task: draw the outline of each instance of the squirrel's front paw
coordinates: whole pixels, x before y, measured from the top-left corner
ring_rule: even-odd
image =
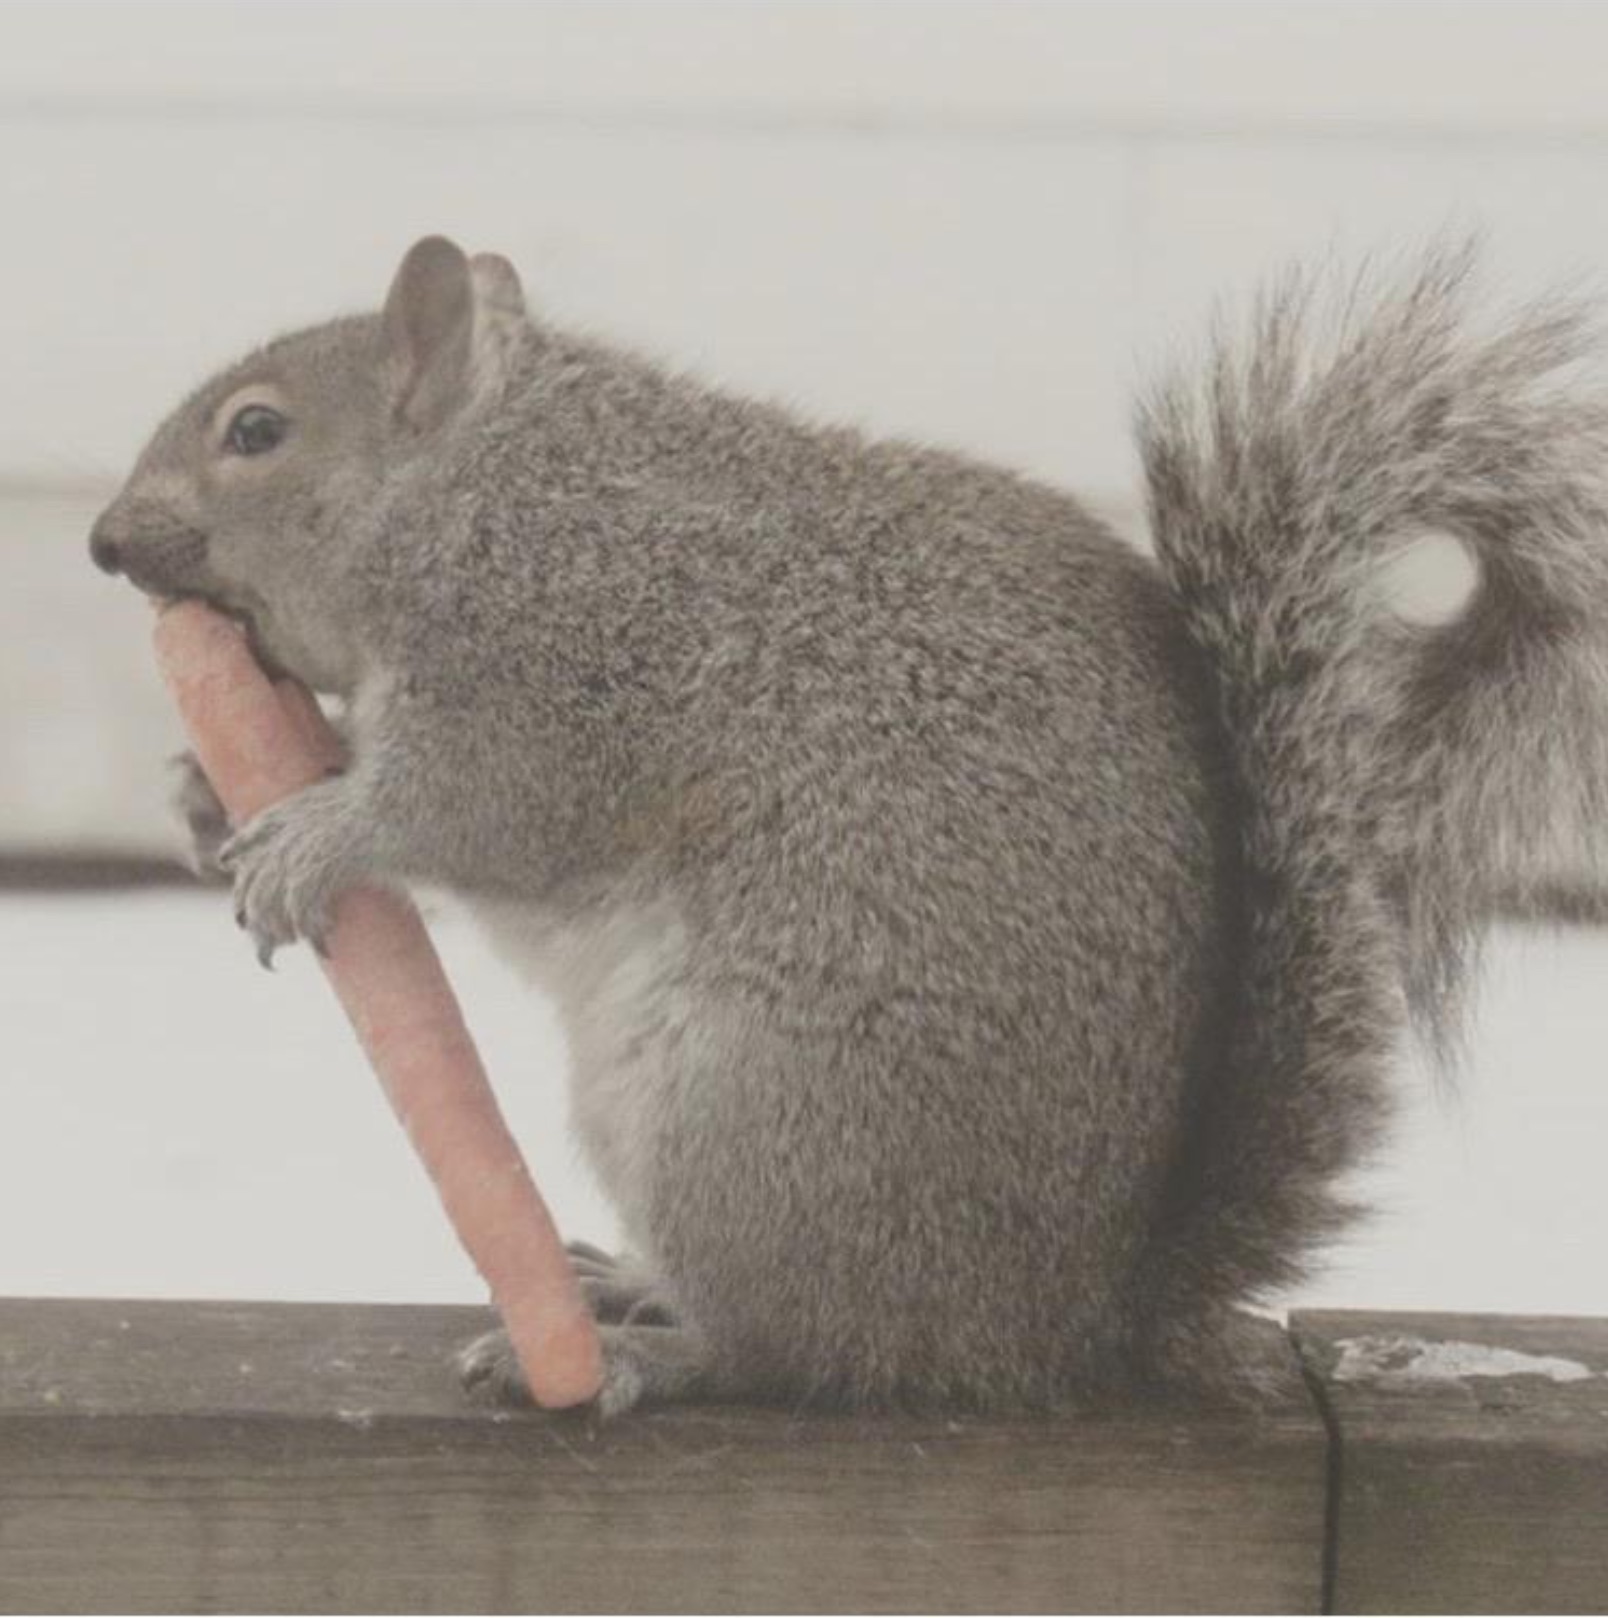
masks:
[[[324,954],[334,900],[354,879],[361,867],[356,838],[358,819],[353,813],[346,781],[336,778],[306,788],[256,816],[218,850],[217,863],[234,878],[235,918],[256,942],[259,960],[267,967],[276,948],[304,937]]]
[[[168,760],[177,777],[169,796],[170,807],[183,824],[188,835],[190,864],[197,876],[214,881],[225,879],[225,874],[218,860],[219,851],[230,836],[232,828],[226,812],[193,752],[185,751]]]

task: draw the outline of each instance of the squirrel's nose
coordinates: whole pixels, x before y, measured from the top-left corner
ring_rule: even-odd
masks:
[[[107,574],[116,574],[123,569],[119,543],[110,530],[109,512],[101,515],[94,524],[90,537],[90,553],[95,565]]]

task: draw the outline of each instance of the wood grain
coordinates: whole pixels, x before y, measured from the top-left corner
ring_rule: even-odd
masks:
[[[1296,1314],[1291,1325],[1310,1372],[1321,1385],[1338,1437],[1333,1609],[1342,1613],[1608,1612],[1608,1321],[1545,1317],[1315,1312]]]
[[[0,1611],[107,1611],[1316,1611],[1320,1592],[1326,1453],[1323,1423],[1300,1393],[1259,1414],[1143,1407],[1003,1422],[964,1417],[836,1417],[728,1407],[638,1413],[603,1427],[584,1416],[491,1412],[465,1406],[447,1366],[451,1349],[488,1323],[485,1311],[427,1307],[0,1301]],[[1270,1325],[1264,1351],[1282,1361],[1289,1347]]]

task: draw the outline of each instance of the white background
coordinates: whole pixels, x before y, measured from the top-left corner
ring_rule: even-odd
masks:
[[[956,443],[1083,489],[1130,524],[1134,490],[1126,417],[1134,380],[1210,309],[1290,256],[1411,244],[1446,224],[1487,227],[1495,282],[1520,293],[1608,267],[1608,6],[1516,4],[682,4],[82,4],[0,4],[0,841],[0,849],[168,849],[159,759],[177,743],[150,672],[138,602],[86,566],[87,523],[157,418],[213,366],[276,329],[377,301],[400,250],[427,230],[512,254],[544,309],[819,413]],[[0,1292],[416,1297],[477,1295],[325,994],[305,961],[261,976],[215,897],[0,897]],[[1460,1101],[1436,1102],[1416,1066],[1403,1065],[1403,1127],[1372,1181],[1382,1212],[1309,1296],[1371,1304],[1608,1313],[1607,1085],[1595,1051],[1608,1027],[1608,944],[1507,934],[1499,942]],[[565,1225],[607,1238],[610,1220],[563,1141],[563,1047],[546,1012],[447,915],[441,933],[497,1076]]]

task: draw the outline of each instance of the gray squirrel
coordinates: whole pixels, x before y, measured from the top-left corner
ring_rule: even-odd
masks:
[[[345,704],[349,765],[234,832],[192,769],[183,797],[197,837],[232,875],[239,917],[262,951],[324,934],[333,896],[352,881],[448,886],[560,1006],[573,1054],[572,1121],[631,1242],[632,1258],[572,1250],[605,1337],[604,1413],[678,1396],[1016,1409],[1152,1386],[1212,1397],[1245,1393],[1244,1305],[1289,1284],[1350,1213],[1336,1181],[1379,1133],[1389,1057],[1410,1017],[1448,1037],[1481,924],[1515,898],[1542,907],[1595,881],[1608,814],[1603,603],[1608,602],[1608,402],[1578,369],[1594,350],[1588,311],[1544,302],[1486,330],[1470,317],[1471,249],[1437,247],[1394,276],[1288,276],[1142,405],[1138,423],[1156,560],[1124,544],[1067,493],[956,454],[811,423],[534,318],[510,263],[428,237],[406,253],[382,309],[280,337],[204,385],[161,426],[91,536],[94,560],[156,597],[203,597],[240,617],[261,660]],[[1426,528],[1458,535],[1480,565],[1472,603],[1438,627],[1402,622],[1377,587],[1381,564]],[[495,1333],[465,1350],[461,1373],[481,1396],[518,1398],[523,1385],[505,1339]]]

